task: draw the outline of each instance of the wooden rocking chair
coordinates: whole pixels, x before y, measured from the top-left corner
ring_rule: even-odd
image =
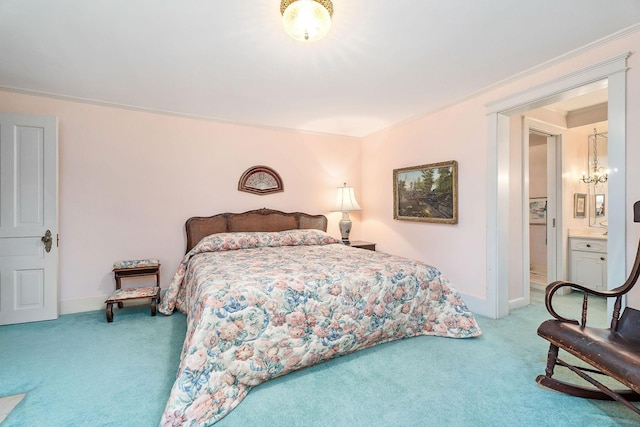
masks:
[[[541,385],[570,395],[592,399],[619,401],[640,415],[640,409],[632,404],[631,401],[640,401],[640,311],[627,306],[620,317],[623,296],[634,287],[640,275],[640,243],[634,264],[629,277],[623,285],[609,291],[596,291],[577,284],[562,281],[554,282],[547,286],[545,296],[546,308],[555,319],[548,320],[542,323],[538,329],[538,335],[550,342],[545,375],[539,375],[535,380]],[[552,298],[558,290],[567,286],[584,292],[581,321],[565,318],[557,314],[552,305]],[[587,326],[588,300],[589,294],[615,299],[610,328],[596,328]],[[555,365],[564,366],[595,387],[590,388],[572,384],[553,378]],[[625,390],[613,390],[596,380],[591,374],[607,375],[629,388]],[[559,349],[566,351],[592,367],[589,368],[573,365],[559,358]],[[640,222],[640,202],[635,202],[634,207],[634,222]]]

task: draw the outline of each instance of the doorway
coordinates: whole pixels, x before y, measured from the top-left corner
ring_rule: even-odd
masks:
[[[547,234],[549,226],[547,181],[548,172],[547,139],[549,135],[543,134],[529,127],[528,160],[529,222],[528,220],[529,237],[528,241],[529,251],[529,288],[543,290],[549,282],[548,277],[548,256],[553,247],[549,248]]]
[[[523,121],[523,130],[522,153],[523,162],[521,170],[523,186],[522,205],[522,266],[521,288],[511,287],[509,308],[513,309],[529,304],[531,300],[530,293],[531,289],[544,290],[549,283],[558,280],[565,279],[565,248],[563,234],[563,207],[567,205],[563,201],[563,146],[566,129],[534,118],[539,112],[534,111],[528,112]]]
[[[487,225],[488,244],[487,261],[487,308],[497,319],[508,315],[511,295],[509,284],[512,278],[522,278],[523,266],[524,257],[516,259],[509,254],[520,251],[523,246],[522,220],[516,220],[517,212],[522,212],[525,205],[522,186],[510,185],[512,180],[518,181],[522,173],[522,153],[512,153],[522,149],[521,142],[515,147],[510,138],[523,123],[511,120],[528,111],[601,88],[607,87],[609,91],[608,116],[609,120],[609,166],[614,172],[609,177],[609,208],[608,249],[611,262],[607,275],[609,285],[624,282],[626,275],[626,161],[626,75],[628,52],[619,55],[570,74],[488,104],[489,154],[488,216]]]
[[[561,110],[562,127],[531,119],[525,119],[524,128],[527,132],[524,141],[523,157],[526,164],[523,168],[523,182],[528,183],[524,197],[528,197],[528,221],[524,221],[525,227],[529,232],[523,239],[525,257],[523,264],[530,267],[523,276],[523,282],[530,284],[523,291],[523,296],[530,289],[544,290],[549,283],[558,280],[577,281],[572,275],[576,270],[571,261],[571,239],[591,237],[606,245],[606,227],[608,223],[606,215],[607,183],[603,181],[596,185],[580,180],[584,171],[588,171],[594,160],[591,150],[590,134],[595,127],[605,132],[608,128],[607,115],[608,92],[606,87],[526,114],[538,117],[543,110]],[[587,197],[584,215],[577,215],[574,211],[574,198],[577,193]],[[600,165],[607,169],[607,144],[600,144]],[[601,215],[597,218],[595,188],[602,199]],[[509,308],[520,306],[513,304],[513,297]],[[561,294],[570,293],[568,287]]]

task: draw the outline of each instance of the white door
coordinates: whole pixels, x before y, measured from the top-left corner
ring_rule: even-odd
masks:
[[[57,118],[49,117],[0,113],[0,325],[54,319],[58,317],[58,275],[57,160]]]
[[[565,280],[565,263],[563,254],[565,254],[565,246],[563,238],[562,161],[562,144],[565,130],[538,120],[526,117],[524,121],[523,146],[529,148],[529,134],[536,134],[546,138],[546,156],[547,160],[546,169],[546,229],[546,272],[545,285],[557,280]],[[523,240],[524,266],[529,266],[531,258],[529,249],[530,241],[529,233],[527,231]],[[528,268],[523,269],[524,297],[525,302],[529,304],[530,277]],[[525,182],[530,179],[528,163],[528,149],[523,154],[523,178]],[[524,223],[528,223],[529,193],[527,185],[525,193],[525,199],[526,219]],[[530,229],[525,226],[524,231]]]
[[[550,283],[558,280],[565,279],[564,274],[558,274],[558,266],[563,267],[563,263],[557,261],[562,258],[564,244],[559,248],[559,244],[562,240],[562,179],[561,135],[552,135],[547,137],[547,282]]]

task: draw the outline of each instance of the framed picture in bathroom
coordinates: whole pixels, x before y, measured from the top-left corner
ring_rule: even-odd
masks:
[[[541,197],[537,198],[529,198],[529,224],[546,224],[547,201],[547,197]]]
[[[587,194],[583,193],[574,193],[574,218],[586,218]]]

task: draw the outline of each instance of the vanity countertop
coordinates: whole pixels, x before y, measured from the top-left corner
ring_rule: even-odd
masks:
[[[606,229],[597,228],[595,229],[569,229],[568,237],[570,238],[574,237],[576,238],[595,239],[606,240],[608,237],[606,233]]]

